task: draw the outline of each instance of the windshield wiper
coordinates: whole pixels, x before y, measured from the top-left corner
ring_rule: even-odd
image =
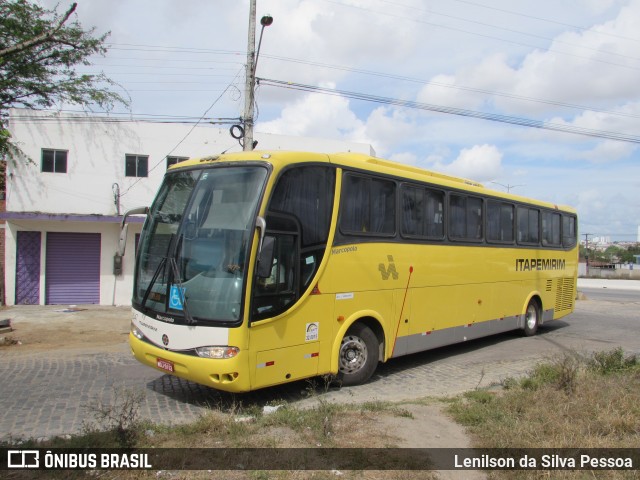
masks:
[[[153,287],[161,270],[166,262],[167,258],[165,255],[159,263],[149,284],[142,299],[141,308],[145,308],[146,303]]]

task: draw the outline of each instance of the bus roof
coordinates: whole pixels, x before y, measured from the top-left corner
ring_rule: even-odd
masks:
[[[277,169],[293,163],[330,163],[340,167],[345,167],[357,170],[365,170],[370,172],[452,188],[529,204],[576,213],[574,208],[512,194],[485,187],[484,185],[475,181],[416,167],[363,154],[350,152],[330,154],[296,151],[253,151],[230,153],[190,159],[171,166],[170,170],[192,167],[204,164],[226,162],[261,161],[273,164]]]

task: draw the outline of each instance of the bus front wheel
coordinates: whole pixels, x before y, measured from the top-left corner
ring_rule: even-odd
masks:
[[[373,374],[377,366],[379,345],[377,337],[370,328],[363,324],[357,323],[350,328],[342,340],[339,353],[339,361],[338,380],[343,386],[356,385],[366,382]]]
[[[525,315],[524,328],[524,336],[532,336],[536,334],[539,325],[540,319],[540,308],[538,304],[535,300],[531,300],[528,305]]]

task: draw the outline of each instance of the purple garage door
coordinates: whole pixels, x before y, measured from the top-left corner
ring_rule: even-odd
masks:
[[[40,269],[41,247],[41,232],[18,231],[17,235],[16,282],[16,292],[15,305],[38,305],[40,292]]]
[[[101,241],[99,233],[66,233],[48,232],[47,237],[46,274],[46,304],[98,304],[100,300],[100,255]]]

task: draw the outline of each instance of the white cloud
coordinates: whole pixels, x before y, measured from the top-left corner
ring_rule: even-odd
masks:
[[[485,101],[491,99],[503,112],[513,114],[543,115],[547,112],[556,112],[561,108],[557,103],[583,104],[608,108],[640,95],[640,84],[637,80],[639,66],[637,25],[640,20],[640,1],[632,0],[629,4],[620,9],[615,19],[598,24],[589,30],[569,31],[558,34],[546,49],[536,49],[529,52],[514,66],[506,55],[498,53],[483,57],[473,64],[459,66],[454,74],[432,76],[432,82],[453,84],[504,93],[508,96],[485,96]],[[466,101],[472,108],[482,104],[482,98],[463,90],[457,92],[434,86],[426,86],[418,97],[422,99],[439,98],[448,105],[462,106]],[[548,100],[557,104],[539,103],[536,99]]]
[[[640,0],[589,0],[521,2],[502,0],[479,3],[409,0],[395,2],[362,0],[259,0],[256,19],[269,12],[275,22],[265,30],[257,76],[310,85],[331,85],[355,92],[553,122],[576,127],[617,132],[640,137],[640,63],[638,25],[640,21]],[[578,205],[584,225],[601,225],[604,230],[608,217],[618,230],[635,232],[640,221],[640,186],[637,180],[640,153],[636,145],[450,115],[378,105],[326,95],[316,95],[264,85],[257,90],[258,130],[371,143],[380,156],[486,182],[495,179],[505,184],[525,184],[516,193]],[[198,118],[228,88],[227,92],[212,108],[207,117],[236,118],[242,115],[244,66],[247,46],[248,0],[230,2],[155,0],[80,0],[76,14],[82,25],[112,32],[109,41],[119,45],[87,71],[104,71],[132,94],[132,113],[183,115]],[[150,46],[186,47],[190,50],[158,49]],[[36,0],[52,8],[57,0]],[[575,109],[560,104],[582,105]]]
[[[513,82],[514,70],[508,65],[504,54],[496,54],[488,57],[476,65],[465,66],[457,75],[436,75],[418,94],[416,101],[431,104],[442,105],[470,110],[479,109],[487,100],[487,95],[483,90],[494,91],[508,91]]]
[[[637,150],[636,146],[630,143],[610,140],[606,140],[597,144],[592,150],[582,152],[577,155],[580,158],[593,163],[613,163],[621,159],[629,158],[630,155]]]
[[[440,159],[431,159],[431,165],[427,164],[429,168],[453,175],[462,177],[482,182],[489,181],[502,175],[502,159],[503,155],[495,145],[484,145],[476,145],[470,148],[462,149],[456,159],[450,163],[445,163]]]
[[[318,94],[308,94],[282,109],[280,117],[270,121],[259,123],[258,129],[262,132],[280,134],[317,137],[340,138],[353,138],[355,132],[362,130],[363,124],[351,110],[347,99],[341,97]],[[335,85],[324,85],[331,88]]]

